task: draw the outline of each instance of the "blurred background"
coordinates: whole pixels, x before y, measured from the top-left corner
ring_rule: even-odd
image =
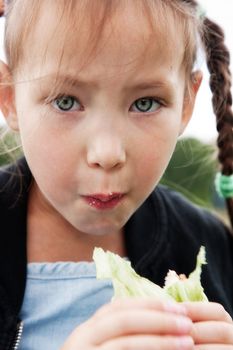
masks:
[[[226,221],[225,206],[224,201],[217,195],[214,186],[214,181],[215,175],[218,170],[218,164],[216,160],[217,152],[215,144],[217,136],[215,121],[215,117],[212,112],[211,95],[208,84],[209,75],[205,63],[205,58],[201,56],[198,62],[198,67],[204,72],[204,79],[198,95],[192,120],[178,143],[174,154],[161,182],[181,192],[195,203],[215,212]],[[205,11],[208,17],[216,21],[223,27],[226,37],[226,43],[233,58],[233,27],[232,23],[233,5],[233,0],[200,0],[199,2]],[[7,133],[0,148],[0,164],[5,164],[13,160],[6,152],[7,148],[14,149],[13,158],[21,155],[21,149],[17,147],[18,136]],[[4,19],[0,19],[0,58],[5,60],[3,45]],[[5,125],[4,121],[0,112],[0,127],[4,133]],[[233,66],[231,62],[231,67],[233,72]]]

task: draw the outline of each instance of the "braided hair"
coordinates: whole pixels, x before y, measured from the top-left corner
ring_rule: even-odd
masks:
[[[214,113],[216,117],[216,122],[218,134],[217,144],[219,149],[218,158],[221,165],[221,171],[223,175],[229,176],[233,174],[233,117],[232,104],[231,83],[230,60],[230,54],[224,42],[225,40],[224,32],[220,26],[205,16],[201,18],[202,22],[200,37],[206,54],[207,65],[210,75],[210,80],[209,82],[212,93],[212,102]],[[233,225],[233,198],[227,198],[226,203],[232,227]],[[189,4],[197,11],[199,6],[195,0],[181,0],[184,2]]]
[[[222,174],[229,176],[233,174],[233,118],[232,103],[231,84],[230,61],[230,54],[224,43],[224,34],[222,30],[218,25],[207,18],[204,21],[205,31],[201,41],[203,41],[207,56],[207,66],[210,73],[210,87],[213,95],[212,99],[213,107],[216,118],[217,129],[219,134],[217,142],[219,150],[218,158],[222,168],[221,169]],[[226,201],[229,214],[232,226],[233,226],[233,198],[227,198]]]

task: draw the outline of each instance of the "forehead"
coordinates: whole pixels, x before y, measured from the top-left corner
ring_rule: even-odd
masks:
[[[149,63],[155,66],[161,66],[167,65],[180,67],[184,56],[184,47],[182,31],[171,10],[164,13],[161,8],[154,8],[153,14],[143,6],[143,1],[109,1],[110,6],[106,7],[107,1],[73,1],[71,6],[62,6],[63,1],[48,1],[42,2],[33,30],[29,33],[24,51],[22,63],[23,68],[35,76],[43,76],[52,72],[58,72],[62,70],[71,74],[81,71],[87,67],[91,69],[92,63],[100,69],[94,74],[102,74],[103,70],[111,75],[117,70],[119,73],[132,68],[139,68]]]

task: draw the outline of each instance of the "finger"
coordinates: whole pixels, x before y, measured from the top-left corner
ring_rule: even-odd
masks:
[[[194,346],[193,341],[191,337],[171,337],[149,336],[129,336],[127,337],[123,337],[111,340],[105,343],[101,348],[101,350],[121,350],[125,349],[130,350],[143,350],[141,349],[152,350],[193,350]]]
[[[195,323],[193,327],[192,334],[194,341],[195,344],[227,344],[232,345],[232,350],[233,350],[233,325],[225,322],[209,321],[207,322],[199,322]]]
[[[91,343],[99,345],[111,339],[127,335],[141,334],[148,335],[164,334],[165,335],[183,335],[188,334],[191,332],[193,325],[192,321],[188,317],[157,311],[147,310],[143,310],[119,311],[101,319],[92,327],[93,331],[90,337]]]
[[[230,345],[214,344],[203,344],[205,345],[201,344],[203,345],[195,345],[194,349],[197,350],[233,350],[233,347]]]
[[[190,303],[184,303],[182,304],[186,307],[187,313],[187,315],[194,321],[192,322],[202,321],[206,321],[210,320],[215,321],[222,321],[227,322],[232,324],[232,319],[231,317],[224,308],[221,304],[210,302],[194,302]]]
[[[186,310],[185,306],[180,303],[170,301],[164,302],[166,301],[157,300],[154,298],[147,298],[139,297],[141,298],[134,297],[136,298],[123,298],[117,299],[112,302],[107,304],[102,307],[96,312],[95,317],[96,318],[101,318],[105,315],[110,314],[121,309],[130,311],[132,309],[136,310],[137,309],[142,309],[157,310],[185,315],[186,315]],[[96,323],[97,319],[95,319]]]

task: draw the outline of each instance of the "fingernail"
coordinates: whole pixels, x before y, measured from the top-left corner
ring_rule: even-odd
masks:
[[[168,302],[164,305],[165,311],[176,313],[177,313],[185,315],[187,314],[186,308],[182,305],[178,303],[172,302]]]
[[[192,338],[190,337],[181,337],[177,339],[177,349],[182,350],[186,350],[193,349],[194,343]]]
[[[176,322],[178,329],[181,333],[186,333],[190,331],[192,326],[192,322],[189,318],[183,317],[178,317],[177,319],[176,317]]]

